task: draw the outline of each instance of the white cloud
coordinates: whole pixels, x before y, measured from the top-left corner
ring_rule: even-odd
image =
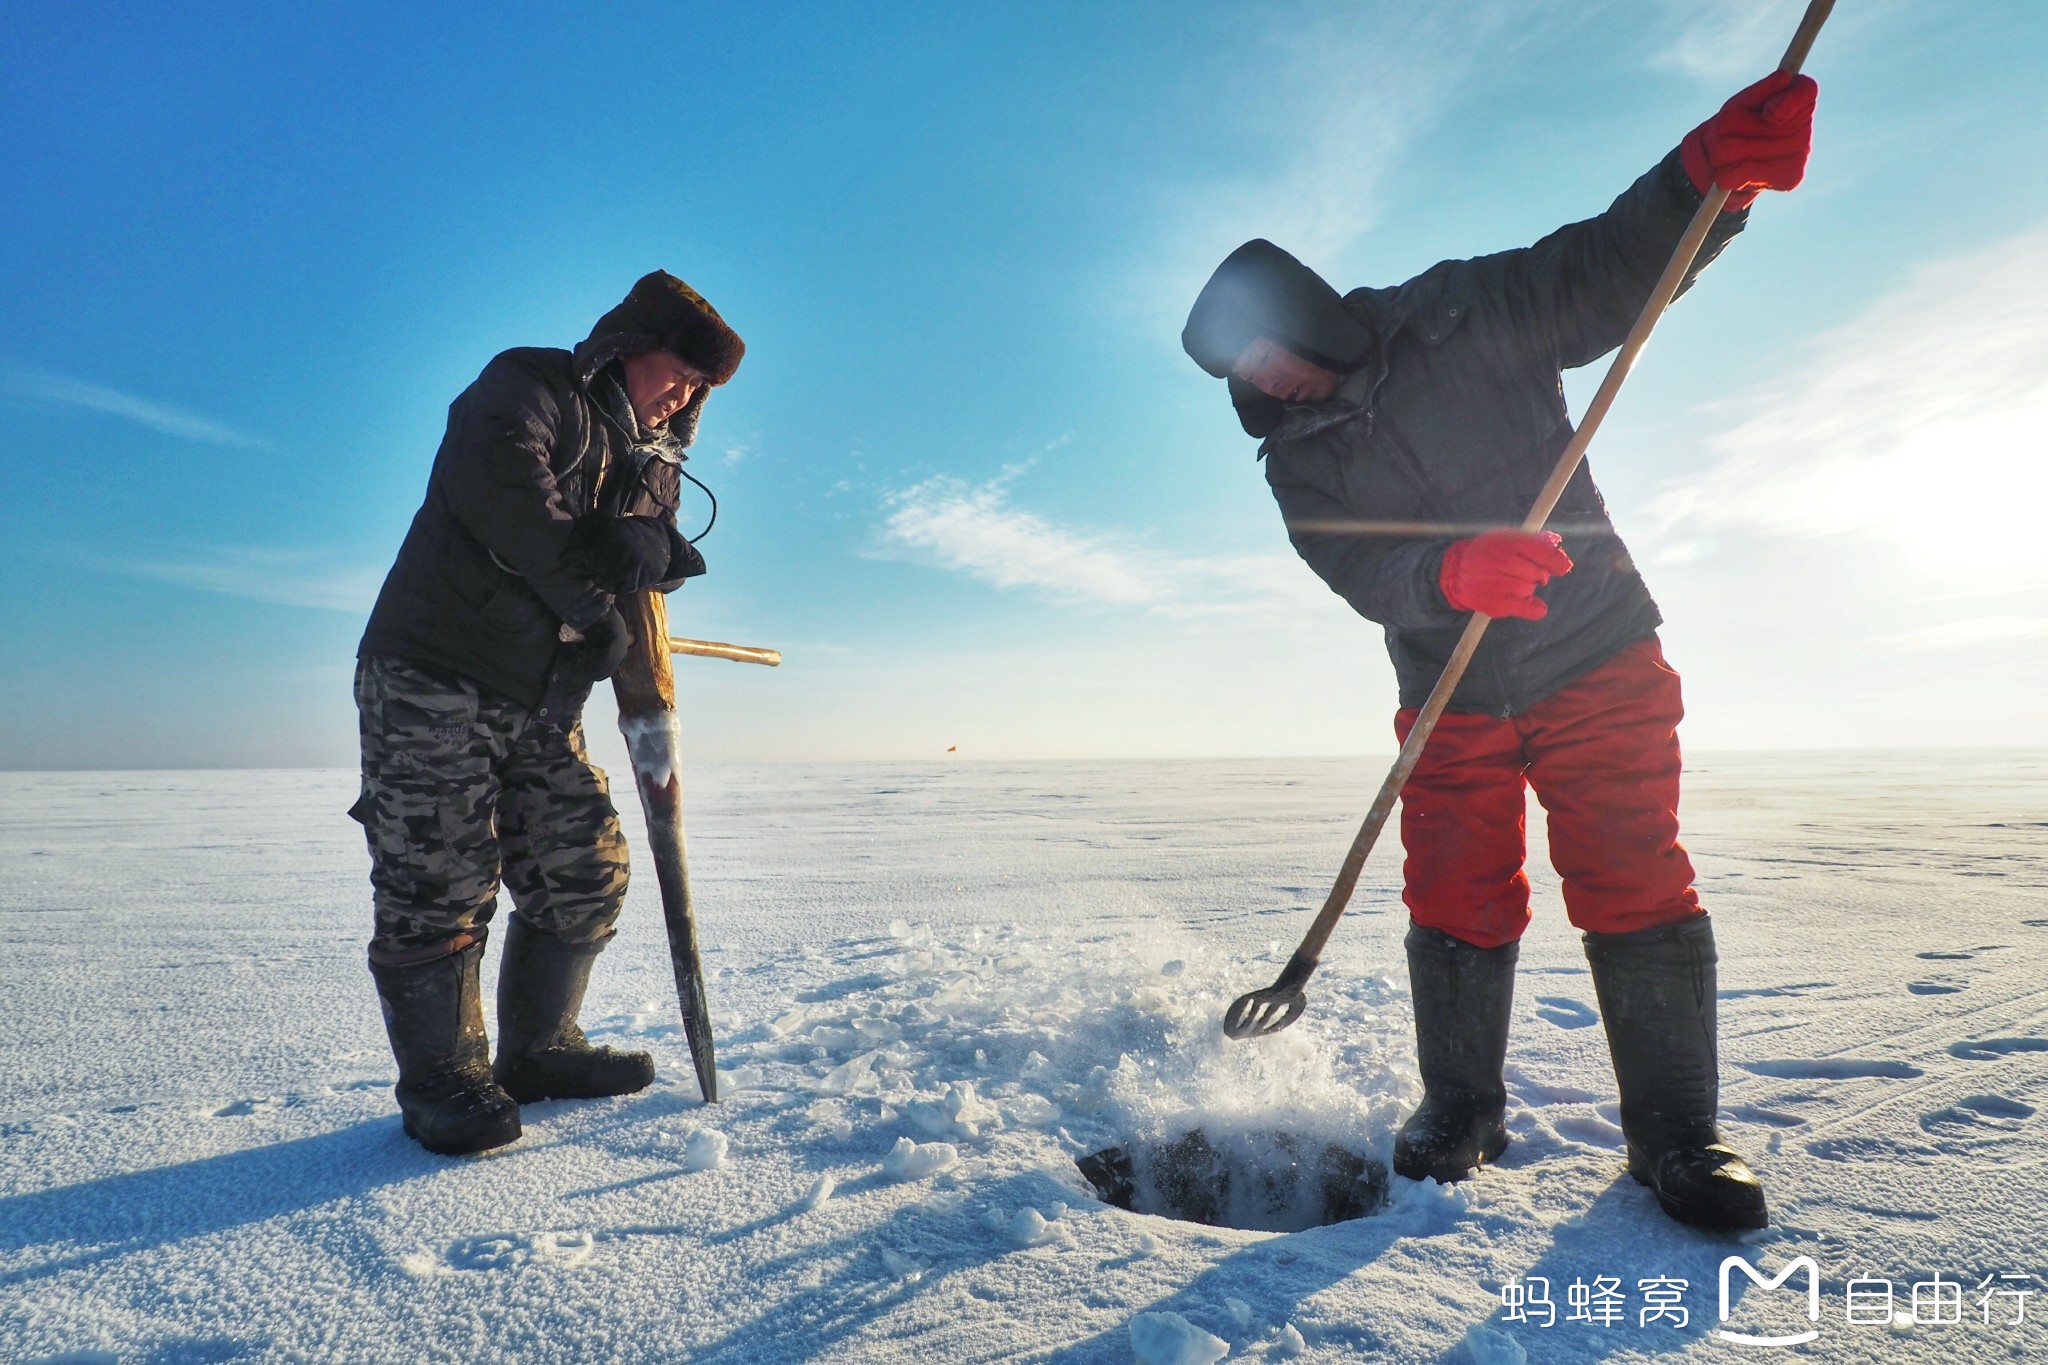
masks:
[[[967,573],[1000,588],[1033,588],[1062,600],[1126,606],[1158,602],[1166,590],[1154,570],[1119,548],[1054,526],[1037,515],[1009,507],[1003,479],[975,488],[950,478],[933,478],[894,495],[885,528],[888,539],[902,546],[929,552],[941,567]]]
[[[1901,547],[1918,568],[1969,583],[2021,587],[2048,580],[2048,538],[2040,534],[2041,511],[2048,499],[2048,231],[1996,243],[1967,256],[1928,266],[1850,323],[1813,339],[1786,374],[1706,414],[1735,419],[1707,444],[1718,460],[1704,473],[1654,499],[1648,510],[1663,530],[1694,538],[1729,532],[1798,538],[1856,533],[1882,537]]]
[[[258,449],[266,443],[197,414],[75,378],[39,369],[0,363],[0,384],[15,395],[37,401],[75,407],[116,417],[168,434],[219,445]]]
[[[102,565],[111,571],[203,591],[281,605],[366,615],[383,580],[383,570],[335,563],[330,556],[317,553],[257,547],[214,547],[187,557],[146,560],[118,560]]]
[[[1295,555],[1188,556],[1159,552],[1128,536],[1070,530],[1010,504],[1008,485],[1019,471],[1013,470],[980,487],[940,476],[891,495],[883,532],[887,545],[1004,590],[1027,590],[1066,604],[1142,610],[1156,615],[1185,619],[1251,615],[1283,627],[1326,616],[1334,599]]]

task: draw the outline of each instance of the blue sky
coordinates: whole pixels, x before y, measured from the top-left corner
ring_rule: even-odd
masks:
[[[1342,287],[1398,282],[1438,259],[1517,245],[1600,208],[1783,49],[1798,0],[1605,3],[726,6],[354,6],[339,10],[12,7],[0,22],[0,298],[1,510],[0,767],[352,764],[351,658],[365,611],[419,498],[448,402],[500,348],[575,342],[645,269],[667,267],[708,295],[749,341],[747,365],[710,403],[692,467],[722,498],[706,576],[672,599],[677,631],[783,648],[783,669],[681,660],[689,748],[709,760],[1346,753],[1387,752],[1392,680],[1378,637],[1292,557],[1246,438],[1175,340],[1189,300],[1217,259],[1254,234],[1284,243]],[[2048,105],[2038,91],[2048,6],[1843,0],[1811,63],[1823,93],[1808,186],[1761,203],[1750,230],[1667,320],[1592,453],[1595,471],[1667,614],[1666,649],[1687,678],[1693,748],[2048,744],[2048,536]],[[1599,368],[1568,378],[1581,405]]]

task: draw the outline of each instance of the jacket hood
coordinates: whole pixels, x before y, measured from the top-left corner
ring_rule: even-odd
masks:
[[[706,375],[708,382],[665,425],[669,433],[686,447],[694,437],[698,418],[710,388],[727,382],[736,371],[745,353],[745,344],[709,302],[679,278],[659,269],[639,279],[623,301],[600,318],[587,338],[574,349],[576,377],[586,390],[601,368],[628,355],[666,349]]]
[[[1219,265],[1198,296],[1181,335],[1184,350],[1211,376],[1229,379],[1229,393],[1244,430],[1259,438],[1277,428],[1284,405],[1230,374],[1232,365],[1256,337],[1268,337],[1308,360],[1341,374],[1358,364],[1371,344],[1373,334],[1347,310],[1335,289],[1289,253],[1264,239],[1255,239],[1239,247]]]
[[[1220,264],[1199,294],[1182,333],[1183,349],[1206,371],[1217,378],[1228,377],[1232,365],[1257,336],[1267,336],[1309,360],[1339,372],[1355,367],[1370,345],[1372,334],[1345,309],[1337,292],[1317,274],[1270,241],[1255,239],[1238,248]]]

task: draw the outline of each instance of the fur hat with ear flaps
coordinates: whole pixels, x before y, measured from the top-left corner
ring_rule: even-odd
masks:
[[[659,269],[640,278],[621,303],[602,316],[575,353],[578,372],[586,385],[604,365],[624,356],[652,350],[667,350],[707,376],[708,383],[697,391],[686,407],[665,424],[671,436],[687,446],[694,437],[698,416],[709,389],[731,379],[746,352],[744,343],[710,303],[679,278]]]
[[[1235,250],[1220,264],[1198,296],[1182,334],[1183,349],[1211,376],[1230,379],[1229,392],[1246,431],[1262,438],[1278,425],[1283,405],[1230,374],[1232,365],[1256,337],[1265,336],[1305,359],[1341,374],[1359,364],[1371,342],[1373,334],[1345,308],[1340,296],[1322,278],[1284,250],[1263,239],[1254,239]]]

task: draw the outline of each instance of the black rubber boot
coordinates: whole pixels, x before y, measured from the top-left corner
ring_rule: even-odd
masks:
[[[464,1155],[512,1143],[522,1133],[517,1105],[492,1077],[479,994],[479,966],[485,948],[481,931],[467,945],[453,953],[417,963],[370,962],[399,1075],[394,1093],[402,1113],[404,1131],[428,1150],[445,1155]]]
[[[1397,1135],[1393,1160],[1395,1173],[1413,1179],[1431,1178],[1447,1183],[1471,1176],[1478,1166],[1496,1159],[1506,1145],[1504,1067],[1519,943],[1484,950],[1440,931],[1411,923],[1406,939],[1424,1099]]]
[[[493,1071],[504,1089],[522,1104],[549,1098],[595,1098],[636,1092],[649,1086],[655,1073],[651,1054],[591,1046],[576,1021],[593,964],[610,939],[575,945],[531,928],[515,916],[507,930],[498,986],[499,1049]]]
[[[1677,924],[1624,934],[1585,933],[1584,940],[1614,1063],[1631,1175],[1653,1191],[1665,1212],[1680,1222],[1709,1228],[1756,1229],[1768,1224],[1767,1206],[1759,1179],[1739,1155],[1722,1143],[1715,1122],[1718,1101],[1716,949],[1710,920],[1704,914]]]

